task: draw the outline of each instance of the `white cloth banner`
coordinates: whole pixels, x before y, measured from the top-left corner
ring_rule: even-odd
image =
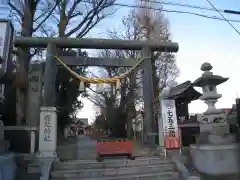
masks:
[[[174,100],[165,99],[161,101],[162,116],[164,135],[164,147],[167,149],[173,149],[180,148],[181,146],[180,132],[179,132],[178,128],[176,111],[175,102]]]
[[[7,25],[7,22],[0,22],[0,57],[4,59],[5,57],[6,59],[6,55],[4,53],[6,49],[5,49],[7,41],[6,43],[6,39]],[[1,66],[2,68],[2,65]]]

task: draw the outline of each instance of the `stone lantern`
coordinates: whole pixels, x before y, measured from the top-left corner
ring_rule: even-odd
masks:
[[[220,76],[212,74],[214,73],[209,71],[211,71],[213,67],[209,63],[205,63],[201,65],[201,70],[204,71],[201,77],[196,80],[195,81],[193,84],[194,86],[202,88],[203,94],[200,98],[200,100],[202,100],[206,103],[208,107],[206,111],[203,113],[203,117],[205,118],[201,119],[201,123],[214,123],[219,122],[222,111],[218,109],[216,109],[215,104],[218,100],[218,99],[222,97],[222,95],[217,93],[217,91],[216,86],[221,84],[227,81],[228,79],[229,78],[224,78]]]
[[[196,80],[192,85],[202,88],[203,94],[199,99],[202,100],[208,105],[207,110],[203,114],[201,119],[199,120],[200,132],[199,136],[196,139],[196,144],[190,146],[190,150],[192,158],[193,164],[198,172],[201,174],[201,179],[212,179],[216,180],[223,179],[235,179],[239,174],[239,166],[237,160],[238,157],[237,154],[238,153],[237,144],[235,144],[235,137],[230,133],[229,129],[229,125],[227,124],[226,117],[223,112],[215,107],[215,104],[220,97],[221,99],[221,94],[218,94],[217,91],[216,86],[221,84],[227,81],[229,79],[216,75],[211,72],[212,68],[211,64],[207,63],[203,63],[200,70],[204,71],[201,77]]]

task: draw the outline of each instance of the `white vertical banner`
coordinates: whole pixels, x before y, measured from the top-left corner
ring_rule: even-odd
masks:
[[[5,61],[4,60],[6,56],[6,54],[4,54],[5,50],[6,42],[7,32],[6,34],[7,30],[7,22],[0,22],[0,60],[3,61],[1,60]],[[0,84],[0,94],[1,98],[4,98],[4,85],[2,84]],[[0,62],[0,69],[2,69],[3,65],[3,63],[5,62]]]
[[[8,64],[8,60],[10,59],[11,61],[12,54],[11,49],[12,51],[12,46],[13,36],[14,30],[12,25],[10,21],[8,20],[1,20],[0,18],[0,53],[1,63],[0,61],[1,76],[2,76],[6,73]],[[0,95],[3,99],[4,97],[4,89],[5,85],[3,84],[1,84],[0,87]],[[0,5],[0,11],[2,10]],[[2,13],[1,11],[0,14]]]
[[[176,101],[168,99],[165,99],[161,100],[162,118],[162,122],[164,133],[164,145],[165,149],[177,149],[181,147],[181,142],[180,133],[178,128],[176,111],[175,102]]]
[[[5,57],[4,51],[6,44],[6,38],[7,26],[7,22],[0,22],[0,57],[3,58]]]
[[[0,56],[4,61],[5,62],[0,63],[0,68],[4,67],[5,72],[6,71],[7,63],[8,59],[12,56],[12,52],[9,51],[12,49],[13,45],[12,46],[13,36],[14,30],[12,25],[10,21],[6,20],[0,20]]]
[[[56,156],[57,137],[57,121],[56,108],[54,107],[41,107],[40,120],[39,139],[39,150],[40,156],[45,156],[49,157]]]

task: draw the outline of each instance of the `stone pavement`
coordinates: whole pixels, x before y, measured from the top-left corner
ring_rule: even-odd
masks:
[[[159,151],[158,153],[157,148],[154,149],[149,147],[145,145],[141,142],[137,141],[134,142],[134,146],[133,155],[136,157],[153,156],[157,156],[159,155]]]
[[[84,136],[78,136],[76,142],[73,142],[69,144],[59,146],[57,149],[58,156],[60,160],[60,161],[82,159],[95,159],[97,154],[96,151],[96,140],[91,139],[90,137]]]

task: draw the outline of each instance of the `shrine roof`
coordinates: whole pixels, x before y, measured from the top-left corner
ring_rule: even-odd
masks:
[[[200,96],[202,96],[202,94],[195,90],[192,83],[190,82],[192,81],[187,81],[174,87],[170,89],[170,91],[169,98],[170,98],[181,101],[188,100],[186,101],[191,101],[199,99]]]

